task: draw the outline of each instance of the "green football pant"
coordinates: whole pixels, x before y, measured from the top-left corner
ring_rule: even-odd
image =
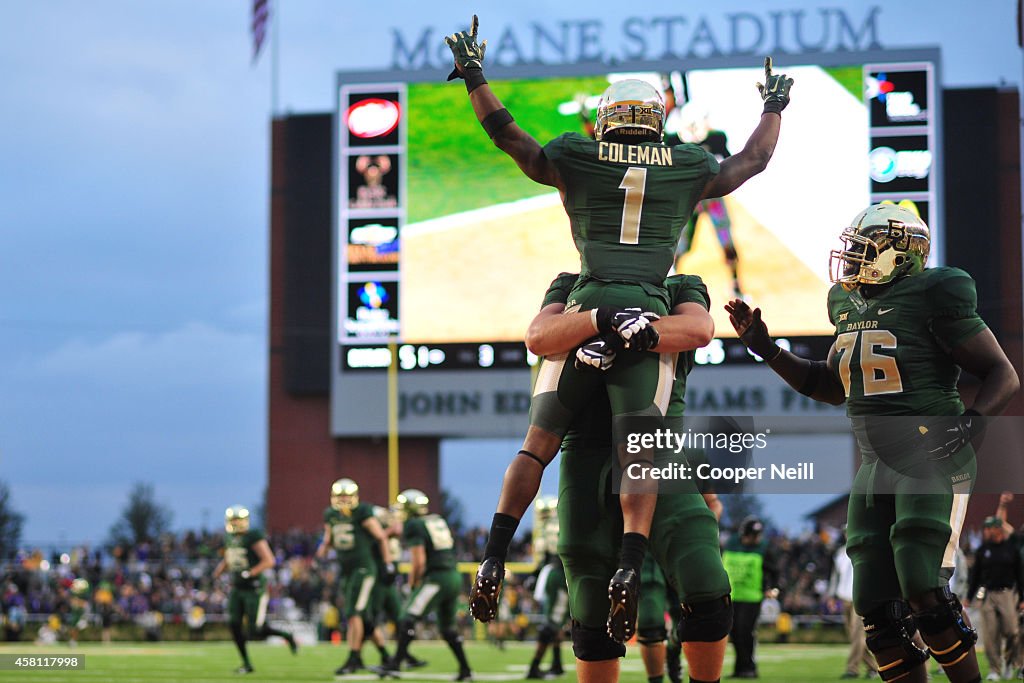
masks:
[[[265,591],[261,591],[242,589],[232,589],[229,595],[227,609],[229,624],[241,624],[244,616],[250,635],[258,632],[264,626],[269,598],[269,594]]]
[[[930,482],[900,475],[876,462],[862,464],[855,478],[849,502],[847,534],[849,555],[854,567],[854,608],[862,617],[883,602],[913,598],[946,585],[966,513],[975,466],[973,459],[962,472],[968,476],[959,484]],[[886,493],[872,493],[876,489]]]
[[[428,571],[421,582],[408,598],[402,613],[402,618],[410,618],[418,622],[431,613],[437,613],[438,624],[442,633],[447,632],[454,628],[457,604],[462,588],[462,577],[456,569]]]
[[[569,614],[569,602],[564,569],[556,562],[545,577],[544,594],[544,612],[546,623],[557,630],[565,627]]]
[[[373,592],[376,581],[376,570],[372,567],[359,567],[348,572],[342,579],[342,593],[344,597],[344,614],[348,619],[355,616],[362,617],[372,616],[371,612]]]
[[[374,587],[371,599],[372,603],[370,613],[374,619],[383,617],[383,621],[397,622],[399,617],[401,607],[397,589],[394,585],[385,584],[378,578]]]
[[[610,447],[595,449],[563,448],[561,457],[558,508],[560,531],[558,550],[564,565],[568,587],[570,612],[573,619],[588,627],[604,628],[608,612],[608,583],[617,569],[619,547],[623,531],[622,515],[617,497],[612,494]],[[684,492],[658,496],[649,542],[651,554],[664,570],[669,585],[684,603],[698,603],[722,597],[730,593],[729,579],[723,567],[719,548],[718,523],[692,482],[680,481],[677,488]]]
[[[534,388],[530,412],[530,425],[563,437],[575,418],[588,404],[595,393],[606,387],[613,415],[618,417],[656,418],[643,426],[647,429],[660,428],[670,400],[674,379],[676,354],[638,353],[623,351],[616,358],[613,366],[605,372],[576,369],[574,353],[558,354],[543,359]],[[664,291],[648,286],[590,281],[572,291],[569,302],[576,302],[566,310],[570,312],[608,306],[619,308],[636,307],[664,316],[668,313]],[[625,437],[621,434],[617,441],[622,442]]]

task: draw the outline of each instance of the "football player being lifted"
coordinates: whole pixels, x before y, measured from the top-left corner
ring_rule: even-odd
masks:
[[[696,145],[665,146],[662,141],[665,105],[658,89],[642,80],[628,79],[611,84],[604,94],[597,111],[596,141],[571,131],[542,146],[516,123],[488,85],[482,70],[486,44],[477,43],[477,21],[474,15],[471,29],[447,37],[456,65],[449,78],[463,78],[475,115],[495,145],[511,157],[528,178],[559,190],[582,263],[582,272],[572,288],[562,322],[586,340],[598,333],[604,335],[602,346],[590,347],[573,361],[566,352],[545,358],[539,371],[530,407],[530,425],[522,448],[508,466],[484,555],[470,594],[470,610],[479,621],[490,621],[496,615],[507,550],[524,513],[537,494],[544,468],[554,457],[572,421],[597,390],[606,389],[610,401],[616,442],[623,445],[630,431],[662,429],[674,372],[674,356],[658,352],[658,333],[651,323],[668,312],[669,302],[664,283],[682,227],[700,200],[725,195],[765,168],[774,151],[793,79],[771,73],[770,59],[765,60],[765,85],[760,86],[764,112],[742,151],[719,163],[711,153]],[[639,577],[657,497],[657,482],[650,477],[623,477],[620,495],[625,524],[618,566],[608,586],[611,601],[607,626],[613,638],[623,643],[635,633]],[[654,455],[649,449],[631,453],[624,447],[619,450],[619,466],[649,467]],[[629,346],[613,365],[605,362],[611,353]],[[587,372],[595,367],[606,372]]]
[[[372,506],[359,500],[359,487],[353,479],[343,478],[332,483],[330,494],[330,505],[324,510],[324,536],[315,554],[318,559],[325,558],[329,547],[336,551],[340,567],[340,591],[344,598],[344,612],[348,623],[347,634],[349,656],[346,662],[334,672],[338,675],[350,674],[364,668],[360,653],[367,633],[365,621],[371,618],[373,590],[378,578],[378,568],[374,558],[373,547],[379,548],[380,562],[390,567],[389,574],[395,574],[387,536],[378,519],[374,516]]]
[[[242,665],[236,672],[245,674],[253,671],[247,652],[246,640],[262,639],[274,635],[284,638],[293,654],[298,651],[294,637],[289,633],[271,628],[266,622],[266,614],[269,598],[266,587],[266,571],[273,568],[277,562],[262,531],[251,527],[249,510],[242,505],[234,505],[225,510],[225,527],[224,556],[213,572],[214,580],[226,571],[230,572],[232,586],[228,600],[228,622],[231,634],[242,659]],[[243,618],[247,624],[247,632],[243,628]]]
[[[930,248],[930,229],[912,210],[884,202],[862,211],[842,234],[844,249],[832,251],[832,287],[827,298],[830,319],[836,329],[836,339],[825,362],[801,358],[775,345],[758,310],[737,299],[726,305],[731,322],[743,342],[795,390],[814,399],[837,405],[845,402],[862,460],[850,493],[848,517],[848,553],[854,565],[854,608],[864,621],[868,648],[875,654],[883,681],[925,682],[929,654],[937,660],[953,683],[981,681],[974,645],[978,637],[948,583],[976,467],[972,441],[983,429],[985,416],[998,415],[1019,388],[1019,378],[990,330],[978,315],[974,280],[964,271],[951,267],[925,268]],[[966,409],[956,388],[961,367],[982,380],[970,409]],[[927,650],[913,643],[918,630]]]

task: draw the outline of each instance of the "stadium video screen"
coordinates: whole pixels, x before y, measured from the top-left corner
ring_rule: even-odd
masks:
[[[338,101],[338,226],[337,341],[343,346],[377,347],[394,334],[404,344],[483,344],[521,341],[550,281],[561,271],[577,272],[581,265],[557,191],[527,179],[513,161],[492,144],[476,120],[464,89],[449,82],[350,84],[341,83]],[[722,305],[738,291],[751,303],[769,311],[774,335],[829,336],[833,331],[826,314],[830,250],[840,246],[839,233],[867,204],[884,199],[911,204],[932,225],[934,123],[927,106],[934,100],[931,64],[834,66],[776,66],[795,79],[792,103],[784,113],[780,138],[769,168],[720,202],[701,205],[677,249],[675,271],[700,275],[709,286],[717,337],[734,337]],[[592,118],[600,95],[612,81],[627,77],[643,78],[662,88],[669,81],[677,101],[667,116],[666,134],[684,142],[702,143],[719,156],[738,152],[760,119],[761,104],[754,84],[764,76],[761,68],[612,73],[587,76],[490,81],[491,86],[521,126],[543,144],[568,130],[584,133],[581,109]]]

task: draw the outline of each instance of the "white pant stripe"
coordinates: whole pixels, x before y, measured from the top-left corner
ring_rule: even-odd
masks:
[[[426,583],[421,588],[409,606],[407,612],[414,617],[421,617],[427,606],[433,598],[440,590],[440,585],[432,583]]]

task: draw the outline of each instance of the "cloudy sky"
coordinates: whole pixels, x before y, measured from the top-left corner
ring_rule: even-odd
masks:
[[[0,478],[11,486],[16,507],[27,515],[25,538],[33,542],[96,540],[106,535],[133,481],[153,481],[158,497],[172,506],[178,528],[217,521],[225,502],[257,503],[265,483],[268,132],[271,100],[269,53],[252,65],[248,0],[101,0],[93,1],[4,2],[0,71],[4,75],[0,111],[0,355]],[[465,22],[463,4],[382,3],[355,11],[349,3],[311,0],[286,4],[281,14],[280,107],[297,112],[330,110],[334,70],[389,66],[396,15],[406,17],[411,37],[428,25],[446,33]],[[946,83],[968,85],[1018,82],[1022,67],[1006,2],[992,3],[1000,17],[965,28],[954,21],[959,3],[911,1],[886,9],[879,35],[885,45],[951,45],[944,62]],[[482,19],[496,25],[589,18],[595,6],[552,9],[548,3],[531,0],[524,5],[481,8]],[[935,24],[909,35],[907,12],[927,9]],[[964,30],[984,33],[992,50],[971,50]],[[452,447],[446,472],[480,444]],[[492,444],[496,456],[512,454],[514,444]],[[487,502],[472,504],[473,517],[485,518]],[[751,3],[725,2],[720,11],[743,8]],[[858,16],[872,3],[848,2]]]

